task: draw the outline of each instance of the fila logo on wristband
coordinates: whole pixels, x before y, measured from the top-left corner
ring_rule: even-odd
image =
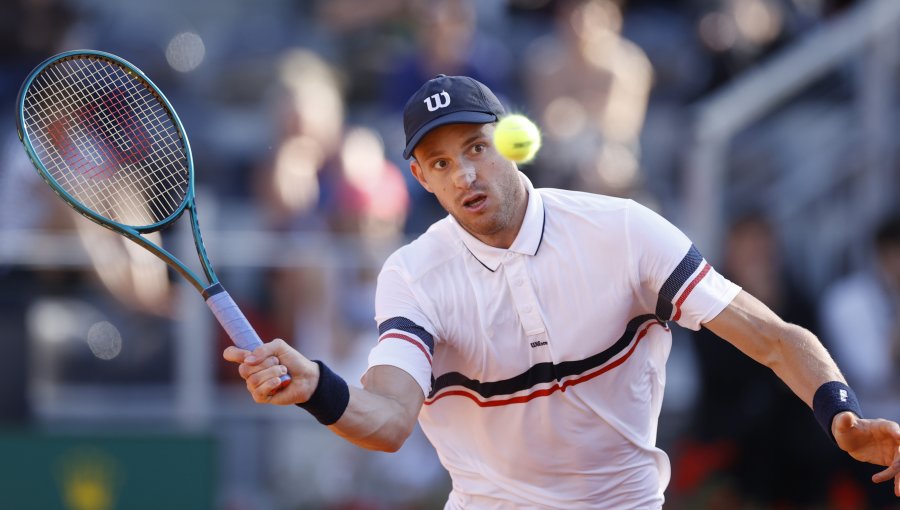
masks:
[[[823,384],[817,389],[813,397],[812,406],[815,417],[830,438],[835,440],[831,429],[834,418],[837,414],[847,411],[854,413],[859,418],[863,417],[856,395],[851,388],[841,381],[831,381]]]
[[[430,96],[424,100],[429,112],[433,112],[439,109],[449,106],[450,102],[450,97],[447,92],[442,90],[440,94],[434,94]],[[434,104],[431,102],[434,101]]]

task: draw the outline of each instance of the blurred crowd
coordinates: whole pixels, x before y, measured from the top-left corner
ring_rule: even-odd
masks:
[[[690,106],[857,3],[851,0],[350,0],[192,1],[10,0],[0,5],[0,103],[11,107],[22,79],[42,60],[65,49],[90,48],[118,54],[142,69],[169,96],[191,139],[197,173],[200,216],[215,265],[217,232],[270,232],[283,241],[278,247],[238,245],[243,252],[279,262],[265,267],[224,267],[220,272],[263,337],[287,339],[310,357],[328,358],[351,381],[360,375],[376,331],[372,320],[374,284],[385,251],[422,232],[445,212],[413,179],[403,158],[402,107],[421,83],[439,73],[469,75],[490,86],[511,110],[531,116],[543,130],[543,147],[534,163],[520,167],[537,186],[559,187],[633,198],[670,216],[678,213],[684,148],[689,140]],[[0,421],[27,425],[38,421],[28,388],[38,376],[59,385],[104,382],[118,385],[163,384],[172,379],[177,285],[165,278],[166,266],[143,250],[73,215],[41,183],[17,142],[11,115],[0,135],[0,263],[0,335],[7,350],[0,373]],[[674,380],[682,370],[697,382],[691,398],[672,398],[687,405],[664,408],[660,440],[672,455],[674,476],[668,494],[670,508],[893,508],[888,486],[872,492],[866,483],[872,471],[848,462],[817,427],[810,411],[772,374],[705,332],[677,337],[674,349],[690,353],[689,360],[669,367]],[[716,264],[722,272],[788,319],[821,335],[870,413],[900,419],[900,216],[889,216],[866,230],[868,259],[843,265],[826,288],[814,288],[786,265],[782,232],[760,203],[727,210],[729,229]],[[432,451],[418,435],[400,459],[359,457],[350,449],[342,450],[327,473],[357,474],[368,494],[325,482],[318,496],[327,508],[425,508],[447,490]],[[14,234],[40,231],[74,234],[87,256],[87,268],[36,268],[10,256]],[[86,331],[102,319],[119,327],[122,354],[104,361],[85,339]],[[216,358],[216,379],[221,385],[240,384],[236,372]],[[297,487],[284,478],[276,488],[285,495]],[[175,244],[173,233],[153,234],[158,242]],[[298,254],[308,253],[304,263],[290,262]]]

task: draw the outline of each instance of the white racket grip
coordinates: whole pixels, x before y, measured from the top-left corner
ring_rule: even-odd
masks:
[[[205,294],[208,295],[206,302],[219,322],[225,330],[234,344],[242,349],[251,351],[262,345],[262,341],[234,301],[219,283],[206,289]]]
[[[216,283],[204,290],[203,294],[207,304],[234,344],[240,348],[248,351],[252,351],[263,344],[258,335],[229,294],[220,284]],[[291,381],[291,377],[288,373],[280,376],[281,380],[284,386]]]

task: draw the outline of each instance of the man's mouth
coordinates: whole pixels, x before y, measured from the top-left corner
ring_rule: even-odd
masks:
[[[472,210],[478,209],[479,207],[483,205],[487,198],[485,194],[480,193],[471,196],[464,200],[462,204],[464,208]]]

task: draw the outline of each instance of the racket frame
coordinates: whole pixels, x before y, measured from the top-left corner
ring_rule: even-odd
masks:
[[[204,297],[208,299],[208,290],[220,282],[213,270],[201,237],[194,198],[194,166],[189,140],[179,117],[169,101],[159,88],[139,69],[129,62],[115,55],[97,50],[73,50],[61,53],[47,59],[40,64],[27,76],[20,89],[16,104],[17,134],[29,157],[41,177],[62,200],[81,215],[102,226],[123,235],[146,249],[165,262],[189,281]],[[183,144],[188,169],[188,187],[184,199],[177,209],[161,221],[145,226],[131,226],[107,218],[84,206],[61,186],[56,181],[38,157],[27,133],[25,118],[25,97],[33,81],[47,68],[59,62],[84,57],[110,61],[136,77],[163,103]],[[189,214],[192,233],[196,250],[204,273],[209,283],[205,285],[196,273],[165,249],[142,236],[144,234],[159,231],[169,226],[183,214],[186,209]]]

